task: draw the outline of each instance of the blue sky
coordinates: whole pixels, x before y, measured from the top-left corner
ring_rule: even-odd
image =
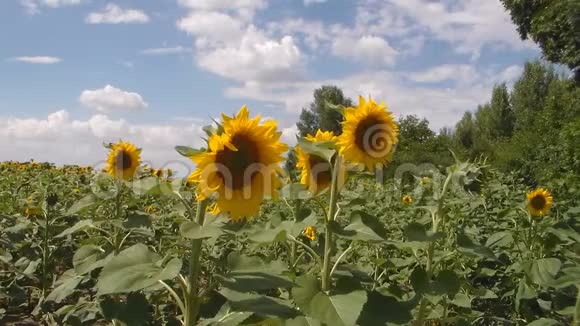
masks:
[[[520,74],[524,63],[539,56],[537,46],[520,39],[498,0],[169,0],[146,1],[125,0],[6,0],[0,2],[0,41],[0,160],[46,160],[62,163],[97,164],[105,154],[100,143],[121,138],[133,141],[142,147],[144,157],[159,166],[178,158],[171,148],[179,144],[197,146],[201,144],[201,127],[222,112],[232,113],[245,103],[254,114],[278,119],[286,141],[293,142],[296,120],[301,108],[307,105],[315,88],[328,83],[340,86],[348,96],[368,95],[387,102],[396,115],[416,114],[429,119],[434,130],[453,125],[463,113],[488,100],[491,87],[496,83],[512,83]]]

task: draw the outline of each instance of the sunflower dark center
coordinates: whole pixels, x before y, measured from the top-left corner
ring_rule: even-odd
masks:
[[[123,170],[129,169],[132,165],[132,160],[130,154],[122,150],[117,153],[115,161],[118,169]]]
[[[541,195],[536,195],[531,199],[530,203],[533,208],[537,210],[541,210],[545,208],[546,203],[546,199]]]
[[[238,150],[234,151],[226,147],[216,155],[216,163],[220,164],[220,169],[226,169],[221,174],[225,184],[235,190],[243,188],[246,182],[250,182],[256,171],[250,170],[251,165],[259,162],[259,148],[255,141],[246,135],[242,134],[238,134],[233,137],[231,142]],[[226,179],[231,176],[231,180]],[[245,175],[249,173],[253,175]]]
[[[355,131],[355,143],[357,147],[361,150],[365,152],[379,152],[383,149],[384,145],[381,140],[384,131],[381,127],[383,123],[381,120],[376,117],[370,116],[359,122],[359,123]]]
[[[317,185],[326,185],[331,183],[332,177],[330,164],[322,158],[312,155],[309,156],[309,162],[311,170],[311,174]]]

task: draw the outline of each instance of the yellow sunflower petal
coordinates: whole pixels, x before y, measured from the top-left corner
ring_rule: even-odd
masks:
[[[111,149],[107,159],[107,163],[105,170],[108,174],[115,178],[126,180],[132,179],[141,163],[141,157],[140,159],[141,150],[129,142],[121,142],[111,145]]]
[[[288,149],[287,145],[280,142],[281,133],[276,131],[277,123],[274,121],[260,122],[260,116],[249,119],[249,110],[244,105],[233,118],[222,113],[223,134],[211,134],[209,141],[210,145],[207,153],[192,158],[197,164],[196,170],[190,175],[189,180],[198,185],[197,192],[199,198],[208,198],[213,194],[217,194],[217,199],[215,205],[215,211],[226,213],[234,220],[239,220],[252,217],[258,214],[262,201],[269,196],[275,196],[277,191],[281,184],[277,171],[283,159],[283,155]]]
[[[542,216],[547,214],[551,208],[553,204],[553,198],[550,192],[543,188],[539,188],[533,191],[532,191],[527,194],[527,208],[531,215],[536,216]]]
[[[329,187],[332,180],[332,176],[331,165],[322,158],[306,153],[299,145],[295,149],[297,161],[296,167],[301,171],[300,183],[306,186],[309,191],[313,193],[317,193]],[[307,135],[304,139],[314,142],[319,142],[336,141],[337,138],[332,131],[325,131],[317,130],[315,135]],[[346,178],[346,170],[343,163],[339,175],[339,189],[343,185]]]
[[[384,103],[378,104],[370,98],[367,102],[363,97],[359,97],[359,106],[345,109],[343,125],[343,132],[338,138],[337,144],[339,147],[339,151],[345,158],[347,162],[362,164],[369,170],[373,170],[385,166],[391,159],[396,145],[398,141],[398,127],[394,120],[392,113],[388,112]]]

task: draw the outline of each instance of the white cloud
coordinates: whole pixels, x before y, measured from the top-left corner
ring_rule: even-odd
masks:
[[[226,78],[241,81],[271,81],[296,79],[301,72],[301,62],[302,56],[301,52],[291,36],[285,36],[278,40],[269,38],[254,26],[250,26],[237,44],[229,44],[221,47],[198,50],[196,56],[199,66]]]
[[[179,29],[186,32],[194,37],[194,46],[193,57],[199,67],[230,80],[249,82],[276,82],[280,80],[295,80],[301,77],[304,72],[304,56],[293,36],[289,35],[273,35],[267,30],[262,29],[253,23],[253,14],[258,10],[264,9],[268,5],[266,0],[179,0],[180,4],[190,9],[186,16],[178,20],[176,24]]]
[[[133,92],[128,92],[114,87],[110,85],[106,85],[104,88],[93,90],[84,90],[81,94],[79,98],[80,103],[85,106],[101,112],[110,112],[120,110],[130,110],[132,111],[144,109],[148,107],[148,103],[144,101],[140,94]]]
[[[517,65],[512,65],[503,70],[500,74],[497,75],[498,79],[497,81],[498,83],[502,83],[504,82],[508,84],[513,84],[522,74],[524,70],[525,69],[521,66]]]
[[[264,8],[267,4],[267,0],[177,0],[180,5],[194,9],[212,10],[223,9],[240,9],[244,8],[249,9],[257,9]]]
[[[513,78],[521,67],[511,66],[501,70],[494,69],[488,70],[459,65],[445,65],[441,67],[431,68],[421,72],[396,72],[385,70],[380,70],[355,74],[341,79],[331,79],[307,81],[273,83],[247,83],[238,87],[231,87],[227,89],[225,95],[229,97],[250,99],[285,106],[286,110],[295,114],[297,119],[299,111],[312,101],[312,92],[322,85],[336,85],[344,90],[345,94],[356,101],[359,95],[370,96],[380,101],[384,100],[391,108],[395,115],[405,115],[414,114],[428,119],[432,128],[437,130],[445,126],[453,126],[461,117],[465,111],[474,109],[479,105],[488,101],[494,84],[504,82],[510,82],[507,78]],[[427,85],[409,83],[408,80],[414,78],[427,82],[442,80],[448,80],[453,81],[449,87],[435,87]],[[458,77],[452,76],[453,72],[460,72]]]
[[[151,48],[142,50],[140,53],[146,55],[168,55],[186,53],[191,51],[189,49],[182,46],[176,46],[174,47],[169,47]]]
[[[303,2],[305,6],[308,6],[314,4],[318,4],[327,2],[327,0],[304,0]]]
[[[178,0],[178,3],[182,6],[195,10],[210,11],[226,11],[233,12],[247,20],[251,19],[256,11],[267,7],[267,0]]]
[[[49,56],[22,56],[18,57],[12,58],[12,60],[31,64],[54,64],[59,63],[63,60],[61,58]]]
[[[366,52],[356,46],[360,41],[367,47],[377,49],[385,53],[389,53],[387,62],[393,58],[393,50],[401,57],[419,55],[426,41],[436,40],[449,44],[456,53],[468,55],[475,61],[484,48],[498,48],[515,50],[535,48],[531,41],[521,41],[517,32],[508,14],[499,1],[463,0],[361,0],[356,3],[356,12],[354,24],[337,23],[329,24],[300,18],[271,22],[267,26],[270,32],[294,36],[319,55],[327,55],[327,50],[334,55],[360,59],[371,55],[373,51]],[[377,55],[372,59],[377,60],[379,56]],[[349,40],[353,44],[348,46]]]
[[[408,78],[416,82],[427,83],[434,83],[451,80],[466,83],[471,83],[479,79],[479,73],[474,66],[465,64],[443,64],[445,65],[436,66],[423,71],[408,74]]]
[[[390,46],[387,41],[380,37],[366,35],[357,39],[353,39],[348,37],[340,37],[335,39],[332,45],[332,51],[334,55],[342,57],[354,59],[356,61],[373,65],[392,65],[395,61],[398,52]]]
[[[206,43],[216,44],[226,42],[234,42],[240,38],[243,33],[243,23],[239,20],[225,13],[213,11],[193,11],[187,16],[180,19],[177,23],[178,28],[192,35]]]
[[[141,23],[145,23],[149,22],[149,16],[140,10],[132,9],[124,9],[115,4],[110,3],[100,12],[95,12],[91,13],[86,17],[85,22],[89,24],[120,24]]]
[[[143,149],[142,156],[144,160],[152,162],[154,166],[179,165],[183,167],[185,162],[187,167],[192,167],[191,163],[183,160],[173,149],[175,145],[186,145],[194,147],[202,146],[202,138],[204,134],[200,123],[146,124],[134,124],[122,119],[114,120],[105,115],[99,114],[93,116],[86,120],[73,120],[67,111],[61,110],[50,114],[45,118],[28,118],[0,117],[0,160],[14,160],[25,161],[33,158],[37,161],[45,161],[63,164],[84,164],[99,165],[106,158],[107,150],[102,147],[102,143],[116,142],[120,139],[130,141]]]
[[[282,128],[281,130],[282,134],[280,138],[281,141],[286,144],[290,146],[296,145],[297,139],[296,137],[299,133],[298,129],[295,123],[291,126],[286,128]]]
[[[78,5],[86,1],[83,0],[19,0],[20,3],[25,9],[29,14],[36,14],[40,12],[40,7],[57,8],[67,6]]]
[[[298,38],[303,38],[305,45],[314,50],[319,49],[323,43],[332,40],[333,36],[329,34],[328,26],[324,25],[321,21],[311,21],[300,18],[294,19],[285,19],[285,20],[269,22],[266,29],[271,33],[285,35],[292,35]]]
[[[483,47],[488,45],[501,46],[518,49],[531,45],[521,41],[509,16],[499,1],[463,0],[447,0],[434,2],[429,0],[392,0],[382,1],[370,0],[366,2],[373,6],[379,6],[381,12],[389,11],[390,21],[395,23],[407,33],[416,32],[450,43],[454,46],[456,52],[470,54],[477,58]]]

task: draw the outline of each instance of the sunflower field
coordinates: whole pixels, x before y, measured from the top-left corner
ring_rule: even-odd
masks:
[[[175,152],[194,161],[196,169],[187,177],[176,177],[171,170],[154,169],[142,164],[139,145],[122,141],[104,146],[105,168],[98,171],[86,166],[62,166],[32,162],[5,162],[0,165],[0,320],[3,325],[329,325],[580,325],[580,202],[573,184],[554,189],[528,186],[520,175],[497,170],[484,159],[462,160],[456,157],[450,166],[402,164],[390,178],[383,173],[394,160],[402,132],[385,104],[360,97],[357,105],[337,109],[343,117],[341,134],[319,130],[300,139],[294,150],[297,177],[294,183],[282,167],[289,147],[281,142],[277,122],[254,117],[246,107],[206,128],[208,146],[198,149],[178,145]]]

